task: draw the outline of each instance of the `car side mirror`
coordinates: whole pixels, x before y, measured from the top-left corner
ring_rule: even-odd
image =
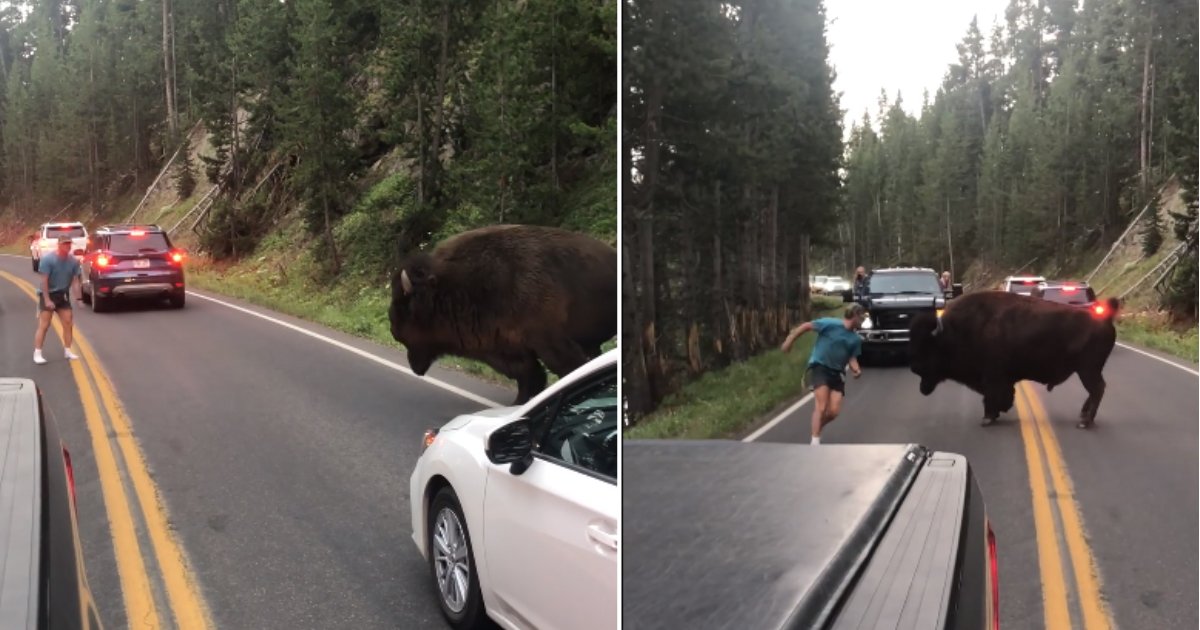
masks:
[[[952,297],[958,297],[962,295],[963,291],[963,285],[960,283],[956,283],[952,285]]]
[[[513,464],[509,471],[515,475],[520,475],[527,469],[532,462],[533,444],[531,426],[527,419],[522,418],[497,429],[490,434],[486,443],[486,453],[489,460],[495,465]]]
[[[842,297],[843,303],[849,303],[854,301],[853,291],[849,290],[845,290],[847,291],[842,291]]]

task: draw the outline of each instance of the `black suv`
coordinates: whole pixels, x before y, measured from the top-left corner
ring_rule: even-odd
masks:
[[[8,455],[0,457],[0,525],[0,565],[4,578],[0,593],[0,625],[6,628],[75,629],[102,628],[88,583],[80,549],[75,499],[74,473],[69,452],[61,440],[55,422],[42,403],[42,395],[33,380],[19,378],[0,378],[0,446]]]
[[[166,232],[156,225],[106,225],[93,233],[91,245],[83,261],[82,298],[90,303],[94,312],[106,311],[114,299],[133,297],[168,299],[173,307],[182,309],[185,303],[184,251],[173,247]]]
[[[962,284],[954,284],[951,291],[942,292],[937,272],[928,268],[898,267],[873,270],[866,278],[866,294],[857,295],[850,291],[843,291],[843,302],[859,302],[867,311],[867,317],[858,333],[863,341],[863,359],[873,358],[877,354],[907,352],[910,325],[914,317],[921,312],[936,312],[939,316],[948,299],[962,295]]]

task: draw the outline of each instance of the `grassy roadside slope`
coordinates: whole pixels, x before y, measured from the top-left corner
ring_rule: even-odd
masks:
[[[773,349],[721,370],[706,373],[671,396],[654,412],[645,417],[623,434],[630,439],[682,438],[691,439],[738,438],[760,421],[763,416],[792,402],[803,395],[801,381],[815,337],[810,334],[800,338],[789,354]],[[815,317],[836,316],[842,309],[841,301],[819,297],[814,299]]]

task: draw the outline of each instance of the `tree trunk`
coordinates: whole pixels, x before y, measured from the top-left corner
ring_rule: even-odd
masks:
[[[171,20],[171,0],[162,0],[162,44],[163,52],[165,100],[167,111],[167,125],[170,138],[174,141],[178,123],[175,100],[174,65]]]
[[[1148,174],[1149,152],[1148,122],[1149,110],[1149,91],[1154,13],[1153,6],[1151,6],[1150,17],[1147,28],[1143,68],[1143,77],[1140,107],[1141,122],[1139,131],[1140,149],[1139,155],[1140,161],[1140,180],[1143,197],[1149,193],[1149,181]]]
[[[445,93],[448,73],[449,41],[450,0],[444,0],[442,8],[440,34],[441,40],[437,76],[435,111],[433,137],[431,148],[430,146],[435,187],[431,192],[435,198],[440,197],[440,184],[436,183],[436,178],[440,177],[442,137],[445,113]]]
[[[339,273],[342,265],[335,239],[333,233],[332,221],[328,196],[328,193],[322,193],[322,200],[324,224],[324,232],[328,247],[330,248],[333,264],[333,269],[332,271],[335,276]]]

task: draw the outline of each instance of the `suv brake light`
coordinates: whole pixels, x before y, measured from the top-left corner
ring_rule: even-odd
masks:
[[[136,237],[140,237],[145,236],[146,232],[143,230],[133,230],[130,232],[130,236]]]
[[[170,255],[170,259],[172,262],[177,264],[182,263],[185,257],[184,253],[180,251],[173,251]]]
[[[1093,307],[1093,309],[1096,315],[1105,315],[1106,309],[1103,304],[1098,304]]]
[[[105,254],[101,254],[96,257],[96,266],[103,268],[109,266],[111,261],[109,257]]]
[[[1000,617],[998,571],[998,557],[995,536],[990,524],[990,520],[986,520],[987,559],[988,563],[988,574],[990,585],[990,598],[991,608],[989,612],[991,622],[990,629],[995,630],[1000,630]]]

